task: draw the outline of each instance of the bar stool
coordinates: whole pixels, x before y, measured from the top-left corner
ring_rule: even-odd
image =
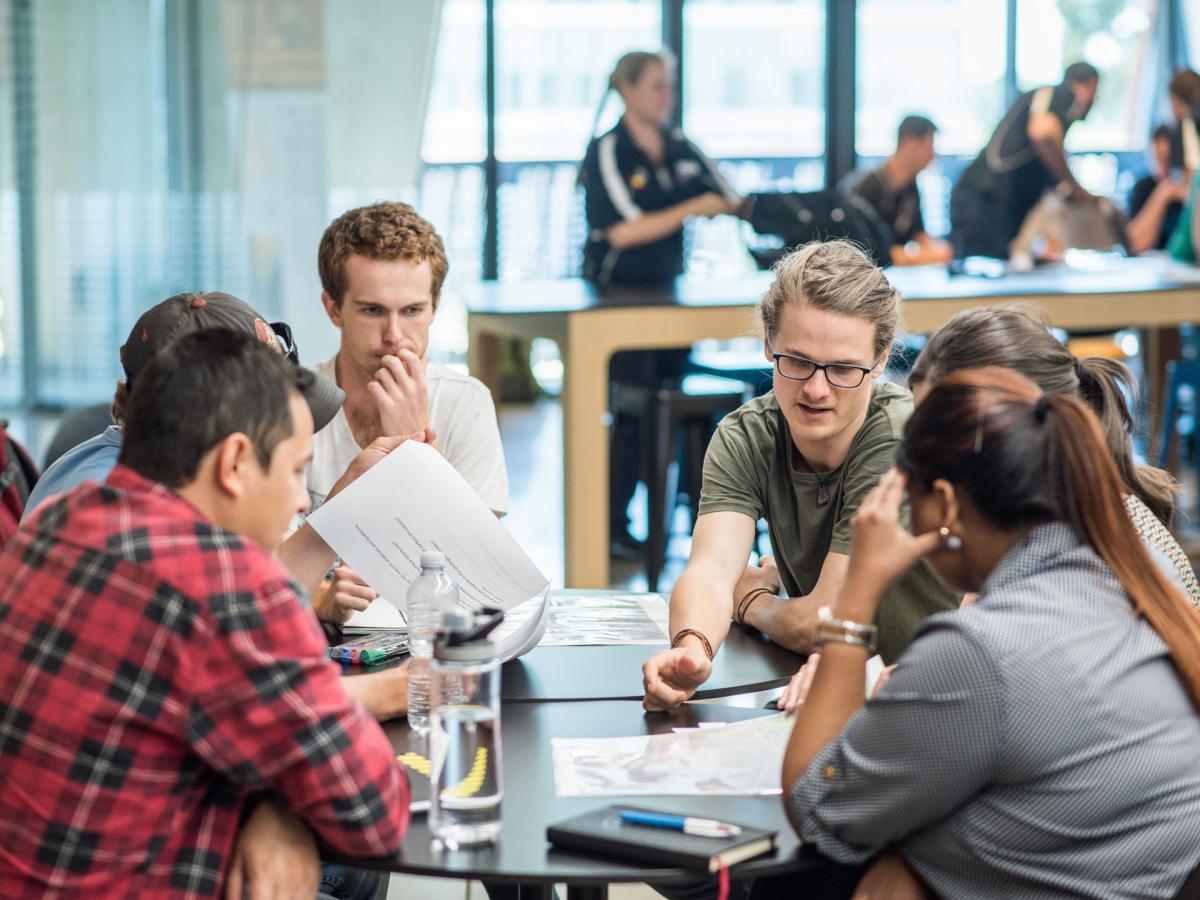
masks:
[[[615,381],[610,387],[610,408],[613,415],[628,415],[639,419],[644,442],[643,474],[648,496],[648,535],[644,547],[648,590],[655,591],[665,561],[671,519],[682,494],[686,492],[693,517],[697,514],[704,456],[708,443],[720,419],[740,406],[749,397],[746,385],[739,380],[703,375],[688,375],[655,385]],[[682,462],[673,481],[670,471],[682,447]]]
[[[1180,393],[1183,388],[1189,388],[1193,394],[1193,416],[1192,435],[1193,439],[1192,464],[1196,467],[1198,487],[1200,484],[1200,448],[1194,443],[1196,434],[1195,420],[1200,408],[1200,361],[1182,360],[1173,360],[1166,363],[1166,383],[1162,405],[1162,423],[1158,451],[1158,467],[1164,469],[1168,466],[1173,436],[1177,433],[1176,422],[1180,407]]]

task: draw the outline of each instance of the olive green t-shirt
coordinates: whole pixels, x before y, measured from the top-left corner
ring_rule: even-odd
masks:
[[[803,465],[773,391],[746,404],[724,418],[710,444],[705,458],[699,514],[733,510],[756,520],[765,517],[783,587],[790,597],[806,596],[815,587],[828,552],[851,553],[850,520],[864,498],[890,468],[906,422],[914,407],[910,392],[891,383],[875,383],[866,419],[855,437],[845,461],[837,469],[819,476]],[[879,652],[886,662],[893,662],[907,646],[918,624],[931,613],[956,608],[958,599],[922,562],[893,587],[882,601],[876,620],[879,630]],[[818,503],[823,485],[829,496],[825,504]]]

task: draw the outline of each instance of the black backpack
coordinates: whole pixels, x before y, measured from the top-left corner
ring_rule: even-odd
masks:
[[[762,193],[752,195],[754,202],[749,224],[763,240],[749,250],[761,269],[768,269],[792,248],[812,241],[839,238],[847,239],[859,245],[881,266],[891,265],[890,249],[893,243],[891,230],[873,207],[855,194],[829,189],[805,193]]]

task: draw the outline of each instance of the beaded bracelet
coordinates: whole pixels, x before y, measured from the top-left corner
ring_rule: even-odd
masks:
[[[681,640],[688,635],[693,635],[697,637],[702,644],[705,653],[709,661],[714,660],[714,652],[710,643],[706,636],[697,630],[689,628],[685,628],[677,632],[673,637],[671,641],[671,648],[677,647]]]

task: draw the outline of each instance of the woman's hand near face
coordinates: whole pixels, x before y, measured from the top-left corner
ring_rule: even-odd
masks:
[[[914,536],[902,523],[900,513],[905,496],[907,478],[904,473],[894,468],[887,472],[881,481],[865,498],[851,520],[852,546],[846,584],[854,587],[842,595],[866,601],[870,596],[875,606],[883,593],[922,558],[938,549],[942,540],[937,531]]]

